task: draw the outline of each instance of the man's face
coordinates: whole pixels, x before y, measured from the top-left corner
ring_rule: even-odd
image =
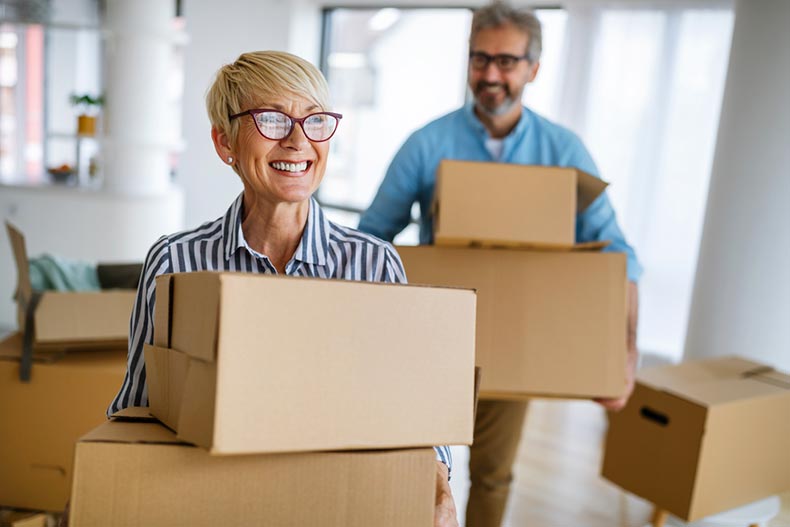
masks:
[[[539,63],[532,64],[526,60],[519,60],[512,69],[506,71],[498,67],[494,61],[489,62],[487,66],[480,68],[473,67],[470,60],[468,81],[478,109],[492,116],[503,115],[514,108],[519,107],[525,85],[535,79]],[[479,31],[471,43],[470,52],[484,53],[491,56],[504,54],[521,57],[526,54],[529,38],[528,34],[509,24],[503,26],[488,28]]]

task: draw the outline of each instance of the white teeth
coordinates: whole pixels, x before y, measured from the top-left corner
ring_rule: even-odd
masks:
[[[295,163],[275,162],[270,165],[279,170],[291,172],[301,172],[307,169],[308,161],[302,161],[304,162]]]

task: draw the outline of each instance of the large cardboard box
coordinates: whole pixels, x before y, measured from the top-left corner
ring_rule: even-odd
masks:
[[[790,488],[790,377],[761,364],[737,357],[725,357],[649,369],[639,372],[636,388],[625,409],[611,416],[602,471],[604,477],[685,520],[692,521],[755,501]]]
[[[68,500],[75,442],[85,433],[106,419],[105,411],[123,381],[126,365],[126,353],[122,351],[109,351],[71,352],[60,355],[49,353],[36,355],[29,384],[20,382],[19,373],[22,338],[18,333],[0,341],[0,505],[4,506],[61,512]]]
[[[92,349],[126,349],[130,316],[135,298],[135,290],[110,290],[95,292],[37,292],[33,290],[30,279],[28,258],[24,238],[20,231],[6,223],[8,233],[16,263],[18,276],[16,298],[19,306],[18,313],[20,332],[32,332],[32,348],[38,350]]]
[[[222,454],[407,447],[471,443],[473,434],[475,313],[475,292],[470,290],[231,273],[200,272],[158,276],[155,321],[155,346],[144,349],[151,412],[176,431],[180,438]]]
[[[575,242],[575,221],[577,213],[587,208],[605,189],[607,184],[598,178],[573,168],[467,161],[443,160],[437,169],[434,205],[434,237],[436,245],[467,246],[471,245],[492,246],[558,248],[573,247]]]
[[[402,259],[410,282],[475,288],[478,292],[476,361],[482,372],[480,395],[482,399],[505,399],[531,396],[586,397],[619,397],[625,391],[626,351],[626,262],[624,254],[591,252],[550,252],[478,248],[470,249],[428,246],[396,247]]]
[[[245,525],[348,527],[429,527],[433,525],[436,467],[435,452],[431,449],[234,456],[212,456],[203,450],[182,442],[168,429],[156,422],[121,421],[114,419],[98,427],[79,441],[76,448],[74,479],[70,508],[70,525],[74,527],[134,526],[155,527]]]

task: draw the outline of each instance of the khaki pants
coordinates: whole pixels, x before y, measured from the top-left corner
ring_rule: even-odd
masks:
[[[473,444],[470,448],[470,457],[469,466],[471,483],[466,515],[466,527],[499,527],[503,518],[512,479],[512,466],[515,460],[523,426],[527,405],[527,401],[479,401],[477,410]]]

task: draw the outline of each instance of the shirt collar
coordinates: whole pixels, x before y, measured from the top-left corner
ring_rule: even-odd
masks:
[[[315,199],[310,198],[307,222],[299,244],[293,256],[294,260],[301,261],[305,263],[320,265],[326,265],[329,242],[330,225],[328,220]],[[263,256],[248,245],[244,236],[242,228],[243,204],[243,191],[233,202],[223,218],[223,230],[225,245],[225,259],[230,259],[238,249],[244,249],[256,257]]]

